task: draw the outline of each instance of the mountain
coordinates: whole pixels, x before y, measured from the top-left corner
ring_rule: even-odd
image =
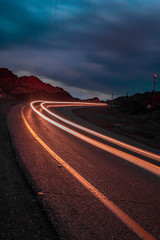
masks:
[[[133,95],[128,97],[129,96],[122,96],[115,99],[114,100],[114,104],[121,105],[121,104],[125,104],[127,102],[136,102],[144,106],[146,106],[152,103],[152,97],[153,99],[152,92],[143,92],[145,93],[140,94],[142,93],[137,93]],[[156,106],[160,106],[160,92],[158,91],[156,91],[154,97],[154,105]]]
[[[100,103],[101,102],[99,98],[98,97],[95,97],[88,99],[82,101],[87,102],[96,103]]]
[[[156,91],[154,95],[154,97],[152,92],[147,92],[140,94],[141,93],[137,93],[131,96],[122,96],[117,98],[113,100],[114,105],[117,105],[119,110],[122,111],[126,111],[131,113],[132,114],[138,114],[148,112],[152,104],[154,106],[153,109],[155,110],[160,108],[160,92],[158,91]],[[109,103],[110,105],[110,101],[106,101]],[[153,104],[153,100],[154,98],[154,102]]]
[[[16,76],[13,72],[6,68],[0,68],[0,87],[6,94],[11,96],[14,98],[21,100],[35,100],[40,99],[51,100],[72,101],[75,99],[66,91],[62,88],[58,87],[55,87],[49,84],[47,84],[43,82],[38,78],[34,76],[24,76],[20,77]]]

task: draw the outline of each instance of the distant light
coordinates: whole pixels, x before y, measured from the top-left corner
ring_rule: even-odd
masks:
[[[157,74],[154,74],[154,79],[156,83],[157,81]]]

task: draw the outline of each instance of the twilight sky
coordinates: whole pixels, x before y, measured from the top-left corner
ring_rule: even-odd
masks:
[[[151,91],[153,87],[153,76],[156,72],[159,78],[156,84],[156,90],[160,90],[160,0],[53,0],[0,0],[0,67],[7,67],[19,76],[24,75],[35,75],[45,82],[49,82],[55,86],[59,86],[70,92],[75,97],[86,98],[97,96],[101,99],[110,99],[111,94],[114,93],[114,97],[127,94],[131,95],[137,92]]]

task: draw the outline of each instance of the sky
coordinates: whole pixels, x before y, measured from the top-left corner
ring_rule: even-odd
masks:
[[[0,67],[7,67],[19,76],[26,75],[35,75],[45,82],[61,87],[70,92],[73,97],[78,97],[82,99],[97,97],[104,100],[110,99],[113,92],[114,97],[123,96],[127,94],[141,93],[153,90],[154,76],[155,72],[159,78],[156,84],[156,90],[160,92],[160,0],[56,0],[0,0]]]

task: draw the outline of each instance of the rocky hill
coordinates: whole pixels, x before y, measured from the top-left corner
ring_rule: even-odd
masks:
[[[115,99],[114,99],[113,103],[115,107],[117,104],[117,109],[122,112],[128,112],[132,114],[138,114],[147,112],[151,110],[151,107],[153,111],[154,110],[160,109],[160,92],[158,91],[157,90],[154,94],[154,103],[153,100],[153,93],[151,92],[147,92],[140,94],[141,93],[137,93],[131,96],[122,96]],[[110,105],[111,104],[110,100],[106,102]]]
[[[69,101],[73,101],[74,99],[69,93],[62,88],[58,87],[53,87],[52,85],[42,82],[41,80],[34,76],[25,76],[19,77],[6,68],[0,68],[0,88],[8,95],[20,100],[33,100],[37,99],[54,100]]]
[[[115,99],[114,100],[114,104],[121,105],[121,104],[125,104],[126,102],[130,103],[128,102],[136,102],[144,106],[146,106],[152,103],[152,92],[143,92],[145,93],[140,94],[142,93],[137,93],[133,95],[128,97],[126,96],[119,97]],[[155,92],[154,101],[154,105],[156,106],[160,106],[160,92],[158,91]]]
[[[96,103],[100,103],[101,102],[99,98],[98,97],[95,97],[88,99],[82,101],[87,102]]]

